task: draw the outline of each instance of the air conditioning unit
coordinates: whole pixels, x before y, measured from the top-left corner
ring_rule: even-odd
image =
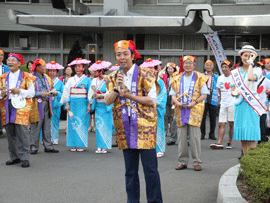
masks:
[[[19,46],[22,48],[28,48],[29,46],[29,39],[25,37],[23,38],[19,38]]]

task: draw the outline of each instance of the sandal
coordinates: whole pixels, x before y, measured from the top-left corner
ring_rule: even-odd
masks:
[[[102,150],[101,148],[96,148],[98,149],[94,152],[97,154],[100,154]]]
[[[78,152],[82,152],[86,149],[82,148],[78,148],[77,150]]]
[[[70,149],[71,152],[75,152],[76,151],[76,147],[75,149],[74,147]]]
[[[106,149],[102,149],[101,152],[101,153],[106,154],[107,152],[107,150]]]

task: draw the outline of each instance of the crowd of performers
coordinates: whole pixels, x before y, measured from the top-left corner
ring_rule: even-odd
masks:
[[[266,58],[263,62],[255,62],[257,54],[253,46],[246,45],[238,52],[241,60],[235,69],[232,62],[228,60],[223,61],[221,65],[223,74],[219,76],[213,73],[214,63],[210,59],[205,62],[205,73],[195,72],[196,60],[195,56],[185,56],[181,58],[179,67],[171,62],[162,67],[162,62],[150,58],[139,64],[134,63],[140,56],[133,41],[122,40],[114,44],[117,64],[111,67],[111,63],[107,61],[97,61],[91,64],[89,60],[78,58],[70,63],[66,68],[53,61],[47,63],[40,58],[28,64],[31,73],[23,72],[19,67],[25,63],[21,54],[9,53],[7,60],[7,66],[1,63],[0,86],[1,90],[0,101],[2,125],[6,128],[10,158],[5,165],[11,165],[23,162],[22,167],[29,167],[29,154],[37,154],[41,137],[45,152],[52,153],[59,153],[53,146],[58,144],[59,138],[59,125],[60,117],[67,118],[66,145],[73,152],[83,152],[88,146],[88,132],[93,131],[96,135],[96,153],[107,153],[112,146],[112,134],[116,133],[118,147],[124,150],[124,156],[126,167],[126,179],[132,165],[129,160],[134,158],[134,149],[140,150],[145,149],[149,150],[146,156],[144,151],[139,151],[144,167],[155,168],[155,186],[148,181],[147,190],[155,190],[159,200],[153,202],[162,202],[158,172],[155,161],[157,157],[163,157],[165,152],[165,137],[170,134],[171,138],[167,145],[173,145],[178,140],[178,164],[175,169],[180,170],[187,168],[189,158],[188,145],[190,145],[193,161],[194,171],[201,171],[201,140],[205,140],[206,130],[206,117],[209,113],[210,123],[209,139],[215,140],[216,117],[219,110],[219,131],[217,143],[209,145],[213,149],[224,149],[222,143],[224,135],[226,122],[230,125],[229,139],[226,148],[232,148],[232,139],[242,141],[243,155],[252,147],[256,147],[256,141],[268,141],[265,130],[266,114],[268,107],[268,96],[270,89],[270,59]],[[134,199],[132,189],[131,185],[127,185],[128,198]],[[63,68],[65,73],[63,77],[57,77],[58,72]],[[147,157],[153,157],[153,163],[148,163]],[[4,54],[0,49],[0,58],[2,62]],[[104,75],[108,70],[112,72],[108,75]],[[151,198],[150,191],[147,198]],[[87,70],[90,75],[85,74]]]

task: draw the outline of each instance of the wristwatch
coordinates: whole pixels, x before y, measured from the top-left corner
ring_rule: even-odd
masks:
[[[119,94],[119,92],[116,88],[115,86],[113,90],[113,91]]]

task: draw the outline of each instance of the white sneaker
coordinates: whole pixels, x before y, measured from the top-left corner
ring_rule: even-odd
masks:
[[[75,152],[76,150],[76,148],[71,148],[70,150],[71,152]]]
[[[160,152],[157,153],[157,158],[160,158],[164,156],[164,153]]]
[[[225,147],[221,144],[216,143],[214,144],[210,144],[210,148],[215,150],[216,149],[222,149]]]
[[[94,152],[97,154],[100,154],[102,150],[101,148],[96,148],[98,149]]]
[[[58,141],[53,141],[53,145],[58,145]]]
[[[77,151],[79,152],[83,152],[84,150],[84,148],[78,148]]]

